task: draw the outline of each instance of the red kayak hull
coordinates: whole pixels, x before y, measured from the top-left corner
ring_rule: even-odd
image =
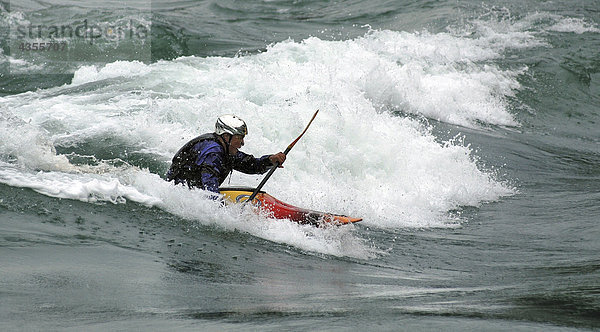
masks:
[[[349,224],[361,221],[363,218],[353,218],[347,216],[310,210],[297,207],[286,203],[266,193],[261,191],[257,195],[253,201],[253,205],[258,207],[263,213],[267,213],[268,216],[277,219],[285,219],[304,224],[312,224],[316,225],[325,224],[339,224],[337,225]],[[234,203],[240,203],[246,201],[253,192],[253,188],[220,188],[220,191],[224,196],[227,201]]]

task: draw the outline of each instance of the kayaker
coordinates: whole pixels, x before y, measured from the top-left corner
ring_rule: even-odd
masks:
[[[219,187],[234,169],[247,174],[261,174],[266,172],[276,163],[283,164],[287,156],[281,152],[256,158],[239,150],[244,144],[244,138],[248,133],[246,123],[236,115],[223,115],[218,118],[215,127],[215,132],[201,135],[186,143],[175,155],[172,160],[172,164],[166,175],[167,181],[173,181],[177,184],[187,185],[190,189],[197,188],[219,193]]]

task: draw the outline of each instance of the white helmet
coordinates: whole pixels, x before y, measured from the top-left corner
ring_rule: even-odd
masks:
[[[233,135],[240,135],[244,136],[247,135],[247,128],[246,124],[243,120],[238,117],[234,115],[226,114],[228,115],[223,115],[218,118],[215,127],[215,134],[220,135],[227,133]]]

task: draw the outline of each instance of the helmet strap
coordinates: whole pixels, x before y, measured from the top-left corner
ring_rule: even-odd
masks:
[[[230,147],[231,141],[233,137],[233,135],[229,134],[229,139],[226,145],[227,145],[227,153],[229,156],[230,152]]]
[[[229,135],[229,139],[227,141],[223,135],[225,134],[220,135],[220,136],[222,140],[225,144],[226,156],[229,156],[230,154],[229,149],[230,151],[230,145],[233,135],[226,133]]]

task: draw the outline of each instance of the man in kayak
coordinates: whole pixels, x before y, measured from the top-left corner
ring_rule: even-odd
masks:
[[[281,152],[256,158],[239,150],[244,144],[244,138],[247,133],[247,127],[245,122],[235,115],[223,115],[217,119],[214,133],[208,133],[197,137],[188,142],[175,154],[170,168],[167,173],[167,181],[174,181],[174,183],[187,185],[190,189],[197,188],[219,193],[219,186],[234,169],[247,174],[263,174],[276,164],[282,165],[287,156]]]

